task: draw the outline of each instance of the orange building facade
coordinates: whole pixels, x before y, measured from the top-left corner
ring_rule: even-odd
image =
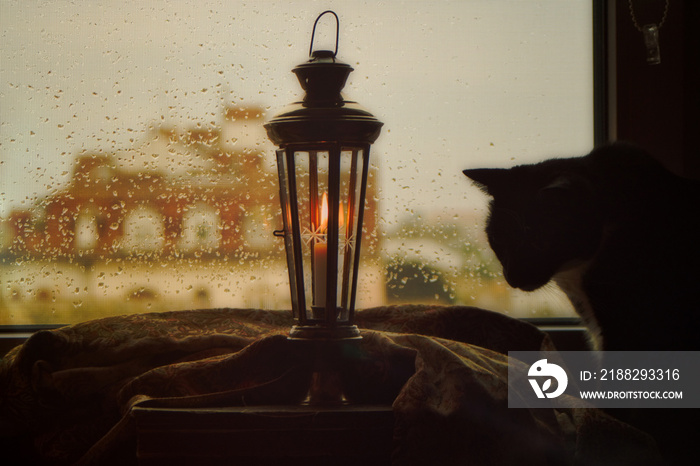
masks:
[[[32,209],[13,209],[0,225],[0,324],[70,322],[107,314],[220,306],[289,307],[289,296],[283,241],[272,233],[282,228],[274,150],[263,129],[264,115],[262,108],[226,107],[218,123],[182,129],[166,126],[151,127],[134,147],[107,153],[98,151],[77,155],[70,181],[59,191],[36,200]],[[365,212],[365,231],[374,231],[377,226],[377,204],[374,172],[370,175]],[[378,258],[378,235],[367,235],[363,240],[363,260]]]
[[[74,258],[99,260],[110,257],[140,254],[159,256],[197,254],[229,255],[241,252],[264,254],[277,242],[272,233],[281,227],[276,175],[268,162],[274,158],[272,146],[263,138],[263,109],[230,107],[225,110],[222,126],[204,129],[200,127],[181,131],[170,127],[152,128],[140,148],[112,154],[83,154],[76,158],[70,184],[56,194],[39,200],[33,210],[14,210],[4,222],[5,236],[1,253],[7,257],[54,259]],[[376,198],[373,184],[368,187],[365,220],[366,230],[372,231],[376,226]]]

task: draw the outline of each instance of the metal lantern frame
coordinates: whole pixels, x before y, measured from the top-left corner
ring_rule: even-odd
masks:
[[[337,60],[339,20],[335,12],[327,11],[320,14],[314,25],[309,53],[310,60],[292,69],[305,92],[304,99],[289,106],[265,125],[269,138],[280,148],[276,151],[283,225],[283,230],[274,233],[284,237],[292,305],[295,324],[290,333],[290,339],[313,340],[339,340],[360,338],[358,329],[354,324],[354,316],[371,144],[379,137],[382,123],[355,102],[344,100],[340,92],[353,68]],[[336,51],[313,51],[314,33],[319,20],[326,13],[334,14],[336,22]]]

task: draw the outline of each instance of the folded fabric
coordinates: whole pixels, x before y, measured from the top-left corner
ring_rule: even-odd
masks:
[[[310,347],[285,338],[292,321],[290,312],[231,309],[217,309],[110,317],[34,334],[26,343],[10,352],[0,363],[0,412],[3,435],[11,438],[24,460],[42,464],[136,464],[135,447],[136,427],[130,414],[134,406],[182,408],[297,404],[305,395],[314,367]],[[395,306],[358,311],[356,321],[362,329],[362,340],[345,356],[342,371],[347,398],[356,403],[392,405],[395,419],[392,465],[596,464],[658,464],[658,454],[650,437],[594,409],[575,407],[568,409],[513,409],[508,407],[508,350],[555,350],[548,337],[532,325],[496,313],[468,307]]]

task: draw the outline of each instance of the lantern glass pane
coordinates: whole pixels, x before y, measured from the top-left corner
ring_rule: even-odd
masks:
[[[299,294],[297,288],[296,271],[296,267],[293,253],[292,218],[290,199],[289,184],[288,180],[289,172],[285,150],[277,150],[277,157],[278,175],[280,191],[280,202],[282,214],[285,249],[287,256],[287,267],[291,292],[292,307],[295,311],[300,308],[299,301]]]
[[[361,235],[360,218],[360,209],[364,206],[361,201],[362,185],[362,178],[364,167],[364,151],[359,148],[343,148],[341,155],[339,222],[339,258],[338,289],[339,307],[342,308],[339,320],[349,320],[348,310],[354,306],[353,298],[356,269],[358,239]]]
[[[315,215],[312,219],[313,210],[312,203],[316,205],[317,189],[311,189],[311,172],[311,158],[317,159],[316,153],[312,156],[308,151],[293,151],[293,158],[294,162],[293,171],[296,187],[296,207],[299,223],[301,246],[300,252],[301,256],[297,262],[302,267],[297,271],[297,277],[303,278],[303,290],[306,300],[296,303],[295,308],[303,315],[303,319],[311,319],[312,315],[307,312],[306,299],[313,299],[312,279],[311,250],[314,246],[312,245],[315,228],[313,224],[318,221]],[[316,188],[316,183],[314,179],[314,188]],[[297,282],[297,286],[302,285]]]
[[[301,307],[305,308],[306,319],[314,319],[323,320],[324,316],[320,311],[313,312],[312,307],[325,308],[328,285],[326,279],[328,271],[328,230],[329,208],[328,200],[329,188],[329,152],[325,150],[314,150],[304,151],[296,150],[294,154],[294,162],[298,215],[300,228],[301,246],[301,260],[303,271],[304,294],[308,298],[306,303],[300,302]]]
[[[293,152],[296,199],[300,229],[302,270],[299,276],[303,276],[304,293],[307,303],[298,302],[304,309],[306,320],[326,320],[325,308],[332,289],[335,285],[335,303],[330,305],[339,309],[339,313],[333,318],[337,322],[347,322],[350,317],[349,311],[353,304],[353,286],[357,272],[357,240],[361,232],[359,223],[361,210],[362,178],[365,160],[363,148],[344,147],[339,150],[297,150]],[[337,178],[338,182],[338,202],[334,204],[330,199],[335,197],[331,191],[330,160],[332,156],[339,157]],[[330,219],[337,219],[337,243],[330,240]],[[329,270],[333,262],[330,257],[337,253],[336,271]]]

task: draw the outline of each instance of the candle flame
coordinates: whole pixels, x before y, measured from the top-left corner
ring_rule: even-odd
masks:
[[[328,202],[327,193],[323,193],[322,200],[320,216],[320,227],[322,231],[326,231],[328,224]]]
[[[329,216],[328,198],[327,193],[323,193],[321,204],[320,215],[320,219],[319,226],[321,231],[325,233],[327,231]],[[338,224],[341,229],[344,225],[345,219],[344,204],[342,201],[339,203],[338,220]]]

